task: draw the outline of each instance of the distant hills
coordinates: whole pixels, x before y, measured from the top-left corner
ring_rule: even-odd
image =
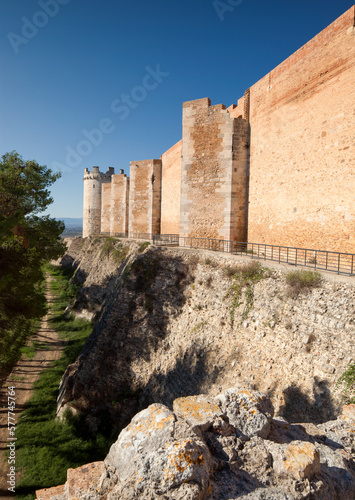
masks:
[[[61,234],[64,236],[80,236],[82,235],[83,223],[83,219],[81,218],[68,218],[65,217],[61,218],[57,218],[55,219],[63,221],[65,225],[65,229],[63,233]]]
[[[64,222],[66,227],[66,228],[73,227],[83,227],[83,219],[81,218],[68,218],[62,217],[64,218],[55,218]]]

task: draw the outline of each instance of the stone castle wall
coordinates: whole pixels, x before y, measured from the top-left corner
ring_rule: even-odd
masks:
[[[179,234],[180,226],[180,200],[181,178],[181,165],[182,141],[180,141],[162,155],[162,177],[161,210],[161,234]]]
[[[129,192],[129,185],[130,181],[124,173],[122,169],[120,174],[114,175],[112,177],[111,200],[111,209],[110,230],[111,234],[118,233],[128,233],[128,224]]]
[[[111,183],[106,183],[102,184],[102,191],[101,212],[101,233],[110,233],[111,210],[111,192],[112,180]]]
[[[250,90],[251,166],[249,201],[248,240],[252,242],[287,245],[334,250],[355,253],[355,209],[354,204],[355,182],[355,157],[354,144],[355,116],[354,112],[355,92],[355,51],[354,6],[342,16],[253,86]]]
[[[84,181],[84,236],[98,232],[141,233],[179,234],[185,236],[215,238],[355,253],[355,209],[354,205],[355,179],[355,110],[355,9],[354,5],[338,19],[245,92],[244,96],[226,109],[222,104],[212,106],[208,98],[185,102],[183,108],[183,139],[162,155],[160,160],[149,160],[131,163],[130,181],[125,177],[108,187],[112,174],[101,174],[96,166],[91,174],[86,169]]]
[[[129,205],[130,209],[129,226],[129,234],[142,233],[156,234],[160,232],[160,213],[161,191],[161,160],[146,160],[137,162],[131,162],[130,167],[130,184]]]
[[[184,103],[183,116],[182,174],[181,183],[180,234],[185,236],[244,240],[246,227],[246,196],[248,165],[246,146],[248,142],[248,129],[246,121],[241,118],[233,119],[223,105],[212,106],[208,98]]]

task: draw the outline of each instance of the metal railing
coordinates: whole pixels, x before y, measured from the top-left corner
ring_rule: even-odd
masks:
[[[219,239],[188,237],[181,236],[177,234],[162,234],[140,233],[120,233],[106,234],[115,237],[150,240],[154,245],[165,246],[177,246],[181,247],[202,249],[220,252],[230,253],[236,255],[245,255],[252,258],[267,260],[298,266],[307,267],[316,270],[320,270],[332,272],[339,274],[351,276],[355,276],[355,255],[347,253],[291,247],[245,242],[241,242]]]

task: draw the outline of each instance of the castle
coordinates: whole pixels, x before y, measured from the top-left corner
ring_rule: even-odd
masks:
[[[330,250],[355,253],[355,199],[355,5],[314,38],[247,90],[237,103],[227,108],[221,104],[212,106],[208,98],[185,102],[183,108],[182,139],[158,159],[131,162],[129,179],[122,171],[117,175],[111,167],[105,174],[94,166],[92,171],[84,170],[84,217],[83,236],[101,233],[134,235],[138,233],[169,234]]]

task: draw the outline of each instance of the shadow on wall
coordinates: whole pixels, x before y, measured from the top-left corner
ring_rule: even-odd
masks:
[[[214,366],[212,369],[208,361],[208,353],[205,345],[197,341],[177,359],[173,369],[164,374],[156,371],[152,374],[146,386],[144,402],[145,407],[155,402],[163,403],[172,409],[173,401],[179,397],[200,394],[202,389],[208,384],[213,384],[220,373],[220,367]]]

